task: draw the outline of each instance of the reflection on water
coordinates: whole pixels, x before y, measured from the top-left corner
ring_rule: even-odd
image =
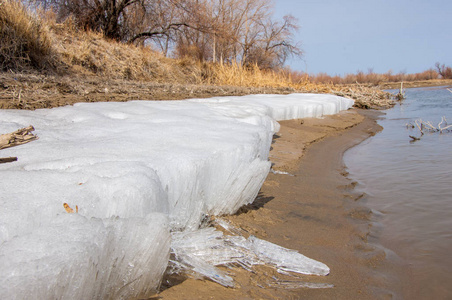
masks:
[[[420,136],[418,129],[407,129],[406,124],[420,118],[425,121],[431,121],[434,125],[438,124],[444,115],[452,125],[452,94],[444,87],[410,89],[406,91],[406,100],[392,109],[386,111],[386,116],[378,123],[384,127],[383,131],[360,145],[346,152],[344,159],[352,178],[360,183],[358,189],[369,194],[367,206],[384,213],[377,221],[381,224],[380,243],[393,251],[409,266],[407,271],[411,274],[411,294],[417,299],[430,299],[436,297],[452,299],[452,259],[450,255],[452,247],[452,132],[424,134],[420,140],[410,144],[409,135]]]

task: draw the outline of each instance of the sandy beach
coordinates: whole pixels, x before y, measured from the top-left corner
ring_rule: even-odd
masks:
[[[320,119],[310,119],[286,121],[281,122],[281,129],[275,136],[270,155],[274,170],[289,173],[285,174],[270,173],[254,203],[241,209],[236,215],[223,217],[248,233],[290,249],[294,249],[307,256],[327,264],[331,270],[329,276],[304,276],[300,277],[303,282],[333,285],[333,287],[320,289],[304,288],[289,289],[282,286],[268,285],[269,279],[273,276],[283,279],[284,275],[278,274],[270,267],[255,267],[252,273],[239,268],[228,270],[236,283],[236,288],[225,288],[211,281],[191,279],[181,280],[171,287],[164,287],[156,299],[374,299],[380,299],[389,296],[387,278],[380,275],[377,269],[385,262],[385,252],[367,242],[370,224],[370,211],[359,201],[363,196],[353,192],[354,183],[349,180],[342,159],[344,152],[379,131],[381,127],[375,122],[380,113],[376,111],[353,109]],[[290,282],[291,278],[287,276],[286,280]]]

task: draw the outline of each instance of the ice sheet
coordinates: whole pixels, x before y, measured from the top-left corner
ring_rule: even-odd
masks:
[[[228,287],[234,286],[232,278],[214,266],[239,266],[251,271],[253,265],[265,265],[274,267],[280,273],[288,275],[295,273],[299,274],[324,276],[329,274],[330,270],[325,264],[307,257],[294,250],[288,249],[253,236],[245,238],[240,229],[234,227],[229,223],[216,217],[215,224],[224,228],[230,234],[226,235],[212,227],[208,227],[193,231],[176,232],[172,234],[172,252],[174,259],[170,261],[171,267],[168,272],[173,273],[193,273],[198,276],[207,278]],[[306,282],[292,281],[291,285],[295,288],[300,287],[306,287]],[[275,278],[268,285],[281,284],[281,280]],[[324,284],[317,287],[330,287],[330,285]]]
[[[162,214],[150,214],[145,218],[112,218],[104,219],[84,217],[80,214],[70,214],[62,213],[54,216],[46,226],[37,226],[29,233],[14,237],[0,246],[0,264],[1,268],[0,287],[0,299],[128,299],[148,296],[154,292],[166,268],[169,255],[170,238],[166,216]]]
[[[150,295],[158,286],[162,273],[166,266],[170,249],[170,231],[195,230],[206,215],[217,215],[233,213],[241,206],[253,201],[270,169],[268,155],[273,133],[280,128],[276,120],[307,117],[318,117],[352,107],[353,101],[342,97],[308,94],[260,95],[176,101],[133,101],[125,103],[83,103],[65,107],[32,111],[0,110],[0,133],[6,133],[33,124],[40,139],[27,144],[2,150],[1,157],[18,156],[17,162],[0,165],[0,298],[27,298],[31,295],[38,295],[42,298],[72,298],[74,294],[85,298],[108,297],[125,298]],[[68,215],[62,206],[67,202],[75,211],[75,204],[79,209],[78,214]]]

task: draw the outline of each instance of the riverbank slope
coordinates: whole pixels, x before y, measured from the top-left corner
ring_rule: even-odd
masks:
[[[353,192],[353,182],[346,178],[346,172],[342,160],[343,153],[347,150],[382,129],[376,122],[379,112],[354,109],[320,119],[311,119],[283,121],[281,129],[277,134],[270,154],[274,170],[290,174],[269,174],[255,202],[235,215],[224,217],[236,226],[251,234],[290,249],[294,249],[307,256],[325,263],[330,267],[331,273],[327,277],[305,276],[301,280],[311,283],[323,283],[335,286],[331,288],[321,289],[300,288],[296,289],[286,289],[283,282],[280,286],[268,286],[269,278],[277,274],[271,268],[261,267],[254,269],[252,274],[240,269],[233,269],[231,273],[237,283],[237,289],[225,288],[210,281],[189,279],[164,291],[158,295],[164,299],[195,299],[273,299],[277,298],[296,299],[302,298],[329,299],[379,299],[389,293],[384,288],[389,284],[377,272],[376,268],[384,262],[385,256],[384,251],[367,243],[370,225],[370,210],[360,203],[361,196]]]

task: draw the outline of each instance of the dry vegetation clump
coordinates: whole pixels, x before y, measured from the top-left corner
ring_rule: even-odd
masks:
[[[320,93],[328,93],[350,98],[356,101],[354,107],[365,108],[371,108],[375,109],[392,107],[395,103],[392,94],[383,91],[375,87],[357,84],[349,85],[321,84],[312,82],[305,76],[299,76],[292,72],[282,70],[278,72],[270,70],[262,70],[257,66],[250,67],[246,68],[238,64],[227,65],[223,64],[217,64],[213,66],[212,78],[208,78],[209,83],[224,85],[255,87],[267,87],[278,88],[285,87],[295,92]]]
[[[304,84],[296,87],[297,92],[316,93],[326,93],[353,99],[355,102],[354,107],[368,109],[384,109],[389,108],[395,105],[394,95],[388,92],[386,92],[374,86],[368,86],[357,84],[348,85],[326,84],[322,84],[307,82]]]
[[[395,105],[394,95],[383,91],[376,87],[369,87],[357,84],[351,86],[338,86],[338,85],[331,87],[331,93],[336,95],[350,98],[355,100],[354,107],[369,109],[376,109],[389,108]]]
[[[150,81],[160,83],[220,85],[244,87],[285,87],[294,85],[288,78],[287,74],[270,70],[266,71],[260,69],[257,65],[245,66],[237,62],[225,63],[202,62],[189,57],[185,57],[178,59],[168,58],[148,47],[137,46],[107,39],[100,33],[89,31],[81,31],[77,30],[72,19],[68,19],[62,24],[58,24],[53,21],[50,26],[53,37],[56,42],[53,47],[60,56],[63,63],[71,68],[73,72],[81,74],[101,76],[116,79],[132,80],[145,82]]]
[[[290,76],[282,71],[278,72],[271,70],[262,70],[256,65],[248,66],[244,66],[233,61],[231,64],[226,64],[222,63],[212,64],[210,77],[206,77],[204,81],[208,84],[214,84],[238,86],[257,87],[289,87],[294,88],[300,85],[300,83],[296,83],[291,80]]]
[[[52,53],[52,43],[46,26],[42,20],[34,14],[27,10],[20,1],[8,0],[0,0],[0,70],[6,70],[10,69],[17,70],[23,70],[29,67],[44,69],[51,68],[54,63]]]
[[[56,42],[54,45],[55,50],[60,56],[61,60],[69,69],[71,73],[105,77],[111,79],[119,79],[141,81],[184,83],[198,83],[201,72],[200,68],[196,63],[183,60],[175,60],[164,57],[161,53],[154,51],[148,47],[137,46],[106,39],[101,33],[89,31],[83,31],[77,30],[72,19],[68,18],[64,23],[58,24],[53,20],[50,25],[51,33]]]

